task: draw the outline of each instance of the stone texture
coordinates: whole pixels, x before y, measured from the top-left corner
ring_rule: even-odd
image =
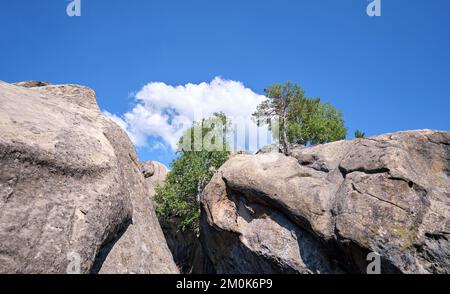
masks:
[[[159,186],[163,185],[165,178],[170,170],[163,164],[159,162],[155,161],[146,161],[141,163],[141,170],[143,174],[147,184],[149,195],[152,196],[155,194],[155,189]]]
[[[156,187],[163,184],[166,175],[169,171],[163,164],[153,161],[148,161],[139,164],[139,170],[145,178],[145,189],[141,192],[144,197],[139,197],[134,204],[133,219],[133,223],[122,237],[117,241],[112,250],[108,255],[99,273],[135,273],[139,274],[156,273],[180,273],[168,249],[164,236],[157,219],[151,199],[155,192]],[[159,264],[158,268],[151,267],[154,264]],[[163,242],[160,241],[163,235]],[[161,246],[161,242],[165,245]]]
[[[450,273],[450,178],[450,133],[427,130],[388,134],[373,138],[342,141],[307,148],[301,147],[293,149],[290,157],[274,152],[263,152],[256,155],[236,155],[223,165],[206,188],[202,196],[201,238],[205,252],[218,273],[320,273],[365,272],[367,265],[366,257],[369,252],[378,252],[382,258],[382,271],[386,273]]]
[[[97,106],[94,91],[78,85],[49,85],[45,83],[29,83],[14,85],[0,81],[0,273],[66,273],[68,267],[73,266],[74,254],[80,256],[80,273],[103,272],[126,273],[175,273],[177,270],[156,218],[138,162],[135,151],[128,137],[116,124],[102,115]]]

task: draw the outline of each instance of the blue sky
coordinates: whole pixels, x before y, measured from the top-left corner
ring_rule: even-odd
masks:
[[[351,139],[355,129],[362,129],[369,135],[401,130],[426,128],[450,130],[450,0],[382,0],[382,16],[370,18],[366,13],[367,0],[279,0],[267,1],[245,0],[179,0],[126,0],[82,0],[82,16],[70,18],[66,14],[67,0],[2,0],[0,4],[0,79],[9,82],[28,80],[42,80],[54,83],[77,83],[96,89],[100,108],[121,117],[133,109],[137,103],[133,95],[151,82],[163,82],[168,85],[210,83],[217,75],[226,80],[238,81],[259,95],[266,86],[277,82],[292,81],[301,83],[308,96],[317,96],[333,104],[343,112]],[[141,159],[152,159],[169,163],[173,156],[172,150],[140,147],[138,151]]]

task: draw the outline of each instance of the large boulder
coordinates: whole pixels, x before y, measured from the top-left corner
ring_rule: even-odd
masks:
[[[337,142],[308,148],[300,147],[293,150],[289,156],[274,152],[265,152],[255,155],[236,155],[223,165],[206,188],[202,196],[201,238],[205,252],[218,273],[325,273],[366,272],[368,252],[380,254],[382,273],[450,273],[450,133],[428,130],[393,133],[371,138]]]
[[[178,273],[155,215],[133,145],[125,133],[115,123],[103,116],[97,105],[94,91],[78,85],[52,85],[34,82],[15,85],[0,82],[0,273],[64,273],[69,272],[92,273],[100,272],[115,273]]]

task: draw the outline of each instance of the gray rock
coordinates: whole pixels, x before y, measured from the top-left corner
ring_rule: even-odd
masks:
[[[79,258],[79,273],[106,272],[176,273],[176,269],[153,210],[133,146],[126,134],[114,123],[102,115],[97,106],[94,91],[78,85],[55,85],[19,86],[0,82],[0,273],[63,273],[76,271]]]
[[[256,154],[276,153],[283,153],[283,146],[280,144],[275,143],[273,144],[272,144],[265,146],[256,152]],[[289,144],[290,155],[292,155],[293,152],[297,152],[305,148],[306,148],[306,146],[299,144]]]
[[[367,265],[366,257],[369,252],[375,252],[381,255],[382,271],[386,273],[450,273],[450,178],[450,133],[427,130],[389,134],[373,138],[338,142],[306,148],[294,148],[290,157],[277,153],[261,153],[257,155],[236,155],[223,165],[206,188],[201,198],[202,204],[201,236],[204,250],[218,273],[322,273],[365,272]]]
[[[139,165],[140,171],[143,175],[145,180],[145,188],[142,192],[143,197],[138,198],[134,205],[133,218],[133,223],[124,234],[117,242],[107,256],[99,273],[111,274],[122,273],[148,274],[155,273],[180,273],[167,247],[165,238],[163,236],[164,246],[161,246],[161,237],[163,233],[158,222],[151,199],[155,192],[155,188],[163,183],[166,175],[169,171],[163,164],[153,161],[147,161]],[[151,265],[158,264],[158,269]]]
[[[159,186],[163,185],[165,179],[170,170],[163,164],[155,161],[146,161],[141,163],[141,170],[143,174],[147,184],[149,195],[152,196],[155,194],[155,189]]]
[[[256,154],[260,154],[275,153],[282,153],[282,146],[279,145],[281,144],[272,144],[265,146],[256,152]]]

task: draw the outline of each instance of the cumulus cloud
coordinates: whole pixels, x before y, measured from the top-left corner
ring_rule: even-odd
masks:
[[[177,86],[168,85],[161,82],[153,82],[146,85],[135,95],[136,103],[132,109],[121,117],[107,112],[104,113],[112,119],[127,132],[135,144],[140,147],[161,148],[162,144],[176,150],[178,140],[191,125],[194,120],[209,117],[216,112],[222,112],[233,120],[235,118],[245,118],[250,122],[251,115],[256,109],[257,105],[263,101],[265,97],[254,92],[250,89],[245,87],[241,82],[223,79],[217,76],[210,82],[205,82],[198,84],[189,84]]]

